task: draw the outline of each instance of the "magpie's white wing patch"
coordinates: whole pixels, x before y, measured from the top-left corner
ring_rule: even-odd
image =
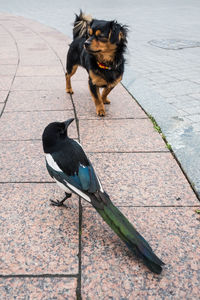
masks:
[[[90,198],[85,194],[77,188],[70,184],[65,180],[67,186],[65,186],[65,185],[54,178],[59,187],[65,191],[65,192],[70,193],[72,191],[74,192],[84,199],[89,202],[91,202]],[[59,167],[51,155],[52,154],[46,154],[46,160],[48,164],[54,171],[59,172],[63,172]],[[68,185],[69,189],[67,187]]]
[[[71,193],[71,190],[69,189],[63,184],[54,178],[54,179],[59,187],[67,193]]]
[[[77,141],[76,140],[77,145],[78,143],[79,145],[82,149],[84,152],[82,145]]]
[[[96,176],[100,187],[100,190],[103,194],[104,192],[104,191],[101,183],[97,175]]]
[[[46,154],[46,160],[49,166],[54,170],[58,172],[63,172],[59,167],[51,155],[52,154]]]
[[[91,202],[90,198],[85,194],[77,188],[72,185],[65,180],[66,183],[69,188],[77,194],[84,199],[89,202]]]

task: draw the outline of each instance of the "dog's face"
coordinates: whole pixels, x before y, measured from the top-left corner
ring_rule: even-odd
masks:
[[[126,43],[126,29],[115,21],[109,21],[93,20],[90,24],[89,28],[88,29],[88,36],[89,36],[85,43],[85,47],[88,52],[91,53],[96,56],[100,55],[104,57],[106,61],[107,60],[111,60],[115,53],[118,46],[123,43]]]

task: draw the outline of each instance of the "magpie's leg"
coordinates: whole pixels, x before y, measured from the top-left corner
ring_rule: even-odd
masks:
[[[66,193],[65,191],[65,196],[62,200],[58,201],[60,200],[53,201],[55,200],[50,199],[51,205],[56,206],[61,206],[65,205],[63,204],[65,200],[71,197],[73,195],[70,193]]]

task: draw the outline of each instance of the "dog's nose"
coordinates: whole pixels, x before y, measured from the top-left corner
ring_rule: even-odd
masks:
[[[91,44],[90,41],[86,40],[84,44],[85,48],[87,49],[90,45]]]

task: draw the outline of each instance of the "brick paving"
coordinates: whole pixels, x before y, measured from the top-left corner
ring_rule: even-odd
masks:
[[[200,257],[199,238],[200,220],[195,211],[199,206],[199,201],[176,161],[165,145],[160,135],[155,131],[151,122],[129,93],[120,84],[110,95],[111,105],[107,107],[107,117],[98,118],[87,87],[87,73],[81,68],[71,80],[75,93],[71,99],[64,89],[65,83],[64,70],[66,52],[70,39],[62,33],[31,20],[0,13],[0,107],[1,111],[0,126],[0,155],[1,159],[0,186],[0,199],[1,203],[0,218],[1,225],[0,250],[0,299],[75,299],[80,296],[84,299],[197,299],[199,295]],[[41,142],[41,136],[44,126],[51,121],[62,121],[74,115],[77,119],[78,128],[74,123],[70,130],[70,136],[81,141],[102,180],[103,185],[117,205],[149,242],[156,253],[166,264],[160,277],[150,273],[145,266],[131,255],[118,238],[99,217],[94,209],[84,203],[74,195],[68,202],[68,208],[54,208],[50,206],[49,198],[62,198],[62,192],[47,174]],[[195,97],[189,96],[197,99],[199,90],[195,90]],[[176,89],[175,84],[169,90],[169,96],[172,88]],[[195,82],[191,82],[192,91]],[[161,76],[160,82],[166,78]]]

